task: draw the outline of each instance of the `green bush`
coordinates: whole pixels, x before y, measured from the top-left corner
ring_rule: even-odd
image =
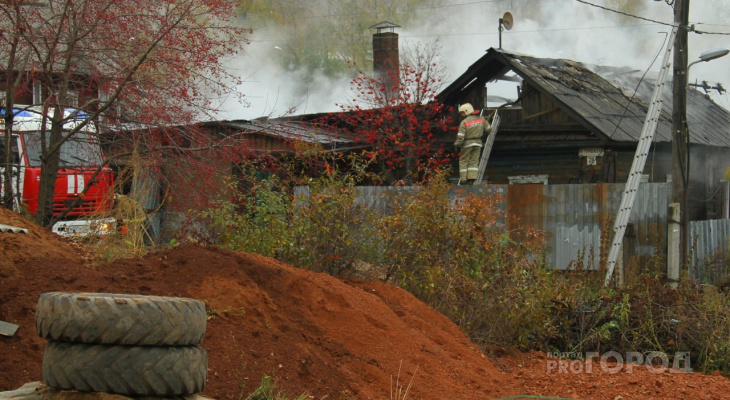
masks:
[[[293,166],[284,164],[277,167],[281,174],[264,176],[260,173],[256,162],[240,167],[240,177],[228,185],[233,198],[216,201],[213,206],[198,214],[211,232],[208,237],[216,237],[219,245],[233,250],[256,253],[275,258],[299,267],[325,272],[335,275],[346,275],[352,272],[355,261],[368,258],[366,254],[370,235],[367,228],[372,220],[371,213],[364,207],[355,203],[354,185],[360,180],[369,177],[363,169],[352,169],[347,175],[330,166],[338,160],[320,159],[317,154],[308,154],[306,161],[299,161],[296,165],[324,163],[324,173],[315,177],[303,177],[292,172]]]
[[[228,184],[234,200],[221,200],[214,202],[214,206],[198,214],[207,221],[209,228],[216,233],[221,245],[233,250],[260,254],[271,257],[276,257],[279,253],[284,252],[291,240],[288,229],[291,204],[288,193],[282,190],[275,177],[268,180],[255,181],[245,192],[237,189],[233,183]]]
[[[242,400],[286,400],[290,399],[295,400],[301,400],[310,399],[309,395],[305,393],[295,397],[290,397],[283,391],[278,389],[275,380],[270,376],[264,375],[260,383],[259,387]]]
[[[296,266],[335,275],[350,275],[353,271],[355,262],[367,258],[369,233],[368,227],[372,218],[371,213],[363,206],[355,203],[354,182],[337,174],[332,174],[311,180],[307,193],[300,194],[293,199],[292,210],[287,233],[291,239],[290,246],[278,257],[283,261]]]
[[[498,195],[449,194],[455,188],[448,184],[445,173],[435,173],[430,180],[394,197],[389,212],[381,215],[356,203],[355,185],[362,176],[358,173],[341,173],[333,167],[320,176],[307,178],[306,189],[295,195],[290,188],[303,182],[276,178],[251,180],[247,190],[237,189],[234,201],[223,201],[202,214],[221,235],[221,245],[232,249],[271,256],[295,266],[338,275],[356,275],[358,262],[381,270],[384,280],[404,288],[451,319],[486,351],[495,348],[568,352],[613,351],[663,352],[670,355],[677,351],[689,351],[695,370],[730,372],[730,300],[726,293],[687,279],[675,290],[662,282],[662,256],[651,257],[649,264],[633,268],[637,273],[628,277],[623,287],[603,287],[603,269],[558,271],[545,264],[544,240],[540,233],[521,228],[518,221],[509,220],[499,206],[501,200]]]
[[[380,260],[395,283],[403,287],[450,318],[469,334],[474,341],[483,346],[514,346],[525,349],[543,346],[553,336],[559,323],[546,305],[550,299],[561,298],[566,287],[554,277],[554,272],[544,266],[544,251],[542,237],[535,232],[522,229],[509,230],[499,205],[500,196],[459,195],[453,202],[447,194],[451,188],[444,176],[436,175],[412,195],[397,200],[391,215],[381,217],[377,223],[377,234],[386,255]]]

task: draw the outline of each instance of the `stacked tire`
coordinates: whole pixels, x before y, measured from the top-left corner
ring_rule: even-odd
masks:
[[[206,328],[205,304],[201,301],[187,298],[98,293],[73,293],[53,292],[40,295],[36,313],[36,329],[39,336],[48,340],[42,363],[43,382],[56,389],[112,393],[130,396],[150,396],[165,397],[189,395],[203,391],[207,375],[207,353],[200,345]]]

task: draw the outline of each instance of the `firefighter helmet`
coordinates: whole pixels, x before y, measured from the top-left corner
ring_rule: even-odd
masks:
[[[469,103],[465,103],[459,107],[459,111],[460,113],[463,112],[467,115],[469,115],[473,113],[474,111],[473,106]]]

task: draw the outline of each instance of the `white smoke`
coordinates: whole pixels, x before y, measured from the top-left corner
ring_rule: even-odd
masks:
[[[344,79],[333,80],[319,73],[306,75],[303,71],[282,66],[282,57],[286,57],[285,48],[277,45],[277,41],[258,40],[255,32],[251,44],[246,46],[245,52],[226,62],[229,71],[243,80],[241,84],[231,89],[243,94],[243,101],[234,96],[219,100],[221,112],[216,117],[221,120],[250,119],[262,117],[272,117],[334,111],[338,111],[337,103],[341,103],[348,88],[348,81]]]
[[[507,10],[514,15],[514,27],[502,32],[502,46],[505,50],[545,58],[563,58],[590,64],[632,68],[641,71],[658,71],[674,17],[672,8],[666,1],[635,0],[643,7],[630,12],[645,19],[631,18],[574,0],[498,0],[486,1],[458,0],[437,2],[432,6],[403,11],[416,16],[417,21],[398,29],[402,49],[404,42],[429,42],[438,38],[449,78],[455,79],[492,47],[499,47],[499,19]],[[321,76],[305,82],[302,73],[282,69],[280,59],[284,50],[277,49],[277,41],[258,36],[254,31],[251,44],[246,47],[246,52],[230,62],[231,69],[247,80],[237,89],[244,93],[251,106],[243,107],[230,100],[224,103],[220,119],[250,119],[262,116],[280,116],[294,109],[294,114],[337,111],[336,103],[346,103],[350,87],[347,79],[333,81]],[[690,21],[698,31],[730,33],[730,3],[725,0],[706,0],[691,3]],[[699,63],[690,68],[689,83],[706,80],[711,86],[719,83],[730,90],[730,55],[707,63]],[[697,59],[702,52],[716,48],[730,48],[730,35],[689,33],[689,62]],[[712,90],[708,93],[719,104],[730,110],[730,95]],[[596,5],[616,10],[616,0],[586,0]],[[514,98],[516,91],[512,83],[502,95]]]

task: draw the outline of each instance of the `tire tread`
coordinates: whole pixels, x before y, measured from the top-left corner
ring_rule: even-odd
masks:
[[[41,294],[36,310],[36,329],[39,336],[49,340],[76,343],[145,346],[183,346],[200,344],[205,332],[207,319],[204,302],[194,299],[171,297],[94,293],[74,293],[53,292]]]
[[[207,375],[207,353],[203,348],[195,346],[124,346],[72,343],[49,341],[44,354],[42,368],[44,383],[51,387],[64,390],[76,390],[84,392],[104,392],[132,396],[183,396],[203,391]]]

